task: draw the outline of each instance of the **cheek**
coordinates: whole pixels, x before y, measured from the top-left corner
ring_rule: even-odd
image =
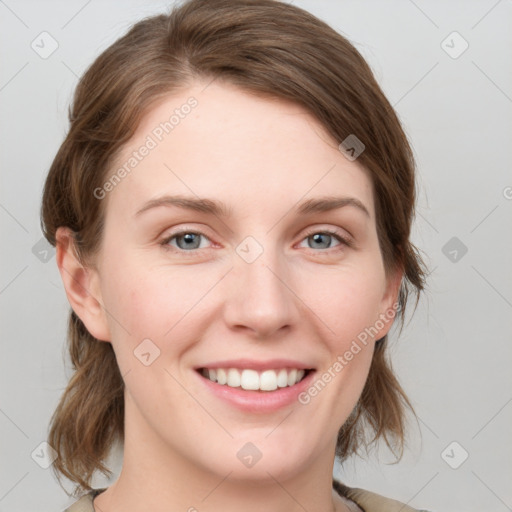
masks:
[[[306,303],[316,314],[321,321],[322,330],[332,349],[338,351],[344,351],[351,341],[359,337],[364,339],[364,333],[370,331],[379,316],[385,281],[384,272],[377,262],[364,268],[345,268],[315,276],[314,283],[303,281],[303,294]]]
[[[183,266],[160,265],[152,266],[146,261],[119,255],[114,264],[103,268],[102,293],[111,331],[113,344],[122,345],[123,351],[129,346],[132,350],[145,339],[150,339],[162,350],[168,352],[170,347],[174,355],[178,354],[182,348],[177,335],[186,328],[190,338],[194,337],[194,326],[199,327],[206,313],[204,308],[211,307],[211,303],[206,296],[208,292],[220,279],[219,275],[206,266],[201,270],[193,265]]]
[[[379,259],[375,257],[357,261],[357,266],[349,266],[317,275],[313,287],[309,279],[302,282],[304,300],[315,314],[309,318],[317,318],[317,326],[321,333],[320,337],[328,350],[329,356],[311,388],[307,392],[304,401],[312,400],[321,392],[323,396],[325,411],[336,411],[336,415],[342,423],[353,408],[363,389],[371,363],[376,335],[375,326],[380,314],[381,301],[385,287],[385,275]],[[324,396],[323,389],[328,390]]]
[[[164,279],[149,273],[142,275],[133,272],[128,276],[124,276],[120,281],[113,276],[107,284],[108,291],[106,295],[106,306],[112,313],[115,320],[111,321],[113,330],[119,335],[129,333],[132,338],[161,338],[185,312],[186,300],[182,291],[184,289],[178,279],[173,280],[172,284]]]
[[[346,420],[356,404],[364,387],[372,361],[375,340],[372,336],[372,327],[378,317],[382,288],[376,285],[382,277],[378,271],[364,273],[356,272],[348,272],[317,281],[318,284],[325,284],[323,293],[318,292],[310,294],[308,303],[321,320],[316,324],[321,331],[321,338],[328,354],[314,381],[299,399],[303,405],[312,405],[318,418],[331,425],[333,435]]]

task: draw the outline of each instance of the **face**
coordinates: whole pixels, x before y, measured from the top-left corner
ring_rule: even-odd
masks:
[[[371,178],[358,162],[347,160],[319,123],[300,106],[280,100],[263,99],[216,80],[206,88],[199,82],[182,93],[166,98],[149,111],[106,178],[121,177],[104,187],[105,215],[104,237],[89,284],[103,308],[101,314],[84,319],[91,332],[105,332],[104,339],[112,343],[125,385],[126,442],[138,447],[141,461],[147,453],[161,464],[179,459],[191,468],[233,478],[286,478],[333,456],[337,433],[360,397],[368,372],[375,343],[393,324],[388,315],[396,299],[398,278],[387,280],[378,243]],[[181,109],[172,129],[164,124],[175,109]],[[135,156],[137,163],[126,173],[116,171]],[[341,199],[336,208],[324,208],[326,199]],[[192,108],[181,108],[191,96],[197,101]],[[185,207],[204,198],[203,207]]]

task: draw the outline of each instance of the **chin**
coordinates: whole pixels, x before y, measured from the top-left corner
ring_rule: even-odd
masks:
[[[229,472],[229,480],[234,481],[258,484],[266,483],[275,485],[276,481],[285,481],[294,477],[303,470],[305,466],[310,465],[315,450],[312,445],[309,451],[303,443],[275,433],[269,434],[273,430],[266,428],[265,433],[257,436],[252,436],[245,434],[242,438],[230,439],[216,455],[215,460],[210,460],[210,469],[224,478]]]

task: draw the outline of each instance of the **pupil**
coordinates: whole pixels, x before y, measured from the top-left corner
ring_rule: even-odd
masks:
[[[188,246],[191,247],[196,248],[197,244],[197,240],[194,240],[194,237],[197,237],[197,234],[193,233],[187,233],[180,236],[181,240],[184,241],[184,246]]]
[[[326,236],[326,235],[319,233],[313,235],[313,238],[316,243],[322,243],[321,237]],[[327,236],[329,236],[328,234]]]

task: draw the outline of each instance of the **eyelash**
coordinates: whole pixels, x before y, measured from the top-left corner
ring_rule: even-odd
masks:
[[[190,253],[193,258],[200,249],[193,249],[188,251],[168,245],[170,241],[184,234],[192,234],[201,236],[209,240],[209,239],[204,233],[191,230],[183,230],[166,237],[161,243],[161,246],[166,250],[182,253],[183,254]],[[351,248],[354,246],[353,241],[347,237],[343,235],[338,231],[329,229],[323,230],[312,230],[306,233],[300,242],[315,234],[324,234],[332,236],[340,242],[341,248],[344,246]],[[318,251],[311,249],[315,252],[321,252],[325,253],[329,252],[333,249],[336,250],[336,248],[329,248]]]

